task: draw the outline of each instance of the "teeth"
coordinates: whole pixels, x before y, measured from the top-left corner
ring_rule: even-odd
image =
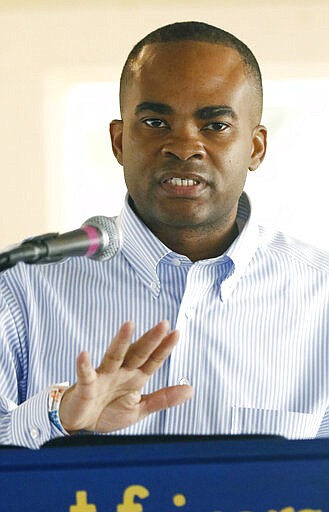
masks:
[[[176,178],[175,177],[167,180],[166,181],[171,184],[175,186],[184,186],[188,187],[191,186],[196,185],[199,183],[195,180],[190,179],[186,179]]]

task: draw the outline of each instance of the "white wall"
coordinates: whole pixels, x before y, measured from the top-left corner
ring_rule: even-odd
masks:
[[[61,107],[68,87],[79,82],[104,82],[118,79],[123,62],[132,45],[148,32],[169,22],[194,19],[209,22],[232,32],[246,42],[254,51],[260,62],[265,80],[318,78],[329,79],[329,40],[328,36],[329,4],[328,0],[280,0],[182,1],[136,1],[92,0],[88,1],[20,0],[0,0],[0,141],[1,147],[0,228],[0,248],[32,234],[59,229],[62,225],[62,169],[56,169],[62,162],[63,141]],[[102,141],[102,151],[110,147],[106,135]],[[328,163],[323,161],[323,177],[328,174]],[[313,222],[325,222],[325,207],[321,219],[315,218]],[[306,148],[309,156],[315,149],[313,136],[312,147]],[[305,109],[312,111],[312,97]],[[321,189],[321,173],[317,172],[316,176]],[[104,119],[104,132],[107,124]]]

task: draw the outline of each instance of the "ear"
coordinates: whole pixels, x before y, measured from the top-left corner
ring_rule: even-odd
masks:
[[[265,157],[267,145],[267,131],[266,127],[262,125],[258,125],[254,130],[253,134],[252,145],[252,152],[249,167],[249,171],[253,171],[257,169]]]
[[[109,127],[110,137],[111,137],[112,149],[114,155],[120,165],[123,165],[123,161],[122,154],[123,153],[122,148],[123,125],[123,121],[121,120],[114,120],[110,123]]]

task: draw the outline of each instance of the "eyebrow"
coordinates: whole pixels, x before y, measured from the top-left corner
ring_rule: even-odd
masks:
[[[206,106],[196,110],[193,115],[198,119],[204,120],[211,119],[215,117],[230,117],[233,119],[237,118],[237,115],[234,110],[230,106],[226,105],[214,105],[210,106]],[[143,102],[136,106],[135,115],[146,111],[153,112],[158,114],[162,114],[169,115],[174,113],[174,109],[170,105],[162,103],[152,102]]]
[[[225,105],[216,105],[212,106],[206,106],[200,109],[199,109],[195,112],[195,116],[199,119],[210,119],[216,117],[230,117],[234,119],[237,118],[237,115],[233,109],[229,106]]]
[[[160,114],[171,114],[175,111],[169,105],[161,103],[149,102],[144,102],[136,106],[135,113],[136,115],[143,112],[148,111],[149,111]]]

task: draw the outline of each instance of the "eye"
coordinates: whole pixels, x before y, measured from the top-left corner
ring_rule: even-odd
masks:
[[[228,125],[226,123],[218,122],[214,122],[207,124],[203,129],[209,130],[211,131],[215,131],[220,132],[218,131],[223,131],[228,128]]]
[[[143,120],[143,123],[152,128],[163,128],[167,127],[167,124],[163,121],[161,119],[153,118],[148,118]]]

